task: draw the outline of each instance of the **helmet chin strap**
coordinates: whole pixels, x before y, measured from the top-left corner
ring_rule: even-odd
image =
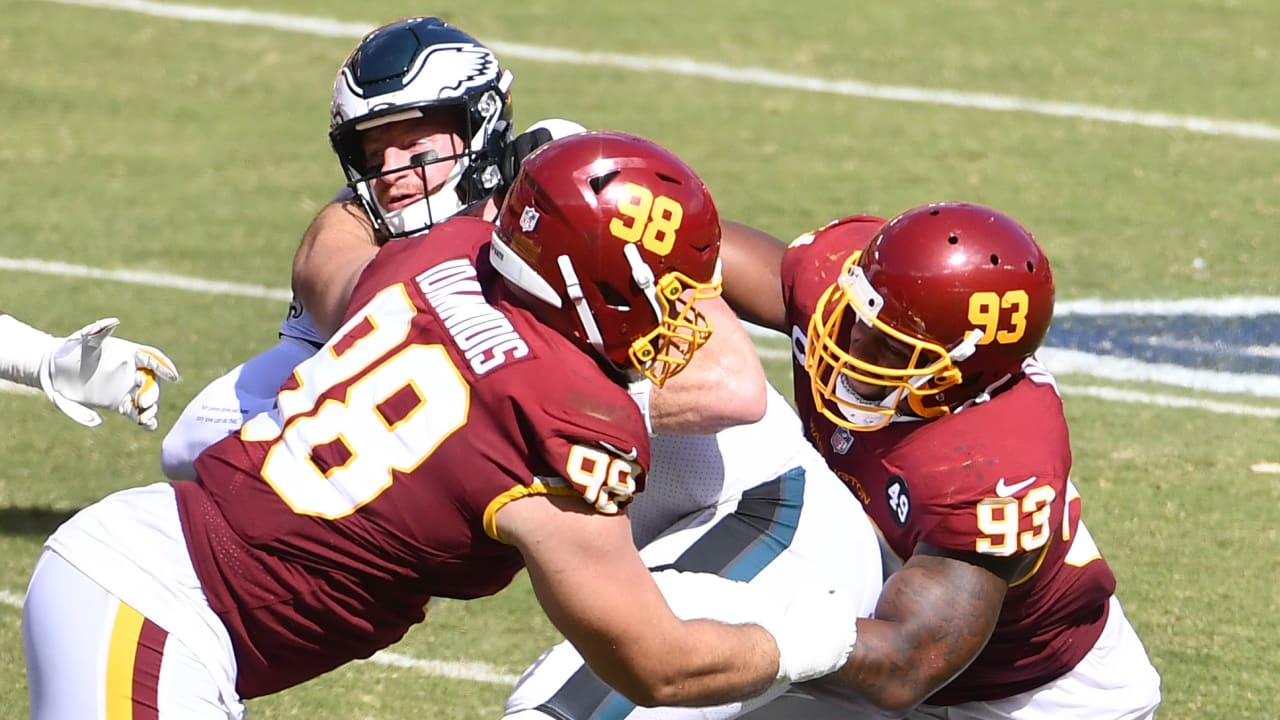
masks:
[[[570,258],[566,255],[562,255],[557,258],[557,263],[565,283],[568,296],[575,309],[588,341],[602,358],[607,358],[602,336],[586,299]]]
[[[876,427],[884,424],[885,413],[857,409],[854,405],[866,407],[877,407],[889,411],[893,411],[906,392],[906,388],[898,387],[879,402],[868,400],[857,393],[849,384],[847,376],[841,375],[835,387],[835,395],[841,402],[837,403],[838,410],[850,423],[862,427]],[[894,411],[890,422],[916,419],[902,416]]]

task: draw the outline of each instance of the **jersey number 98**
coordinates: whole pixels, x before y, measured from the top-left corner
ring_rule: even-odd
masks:
[[[445,439],[466,423],[469,412],[469,387],[442,346],[405,343],[416,309],[401,284],[380,291],[325,347],[295,370],[296,387],[278,394],[279,413],[263,413],[250,420],[240,431],[247,441],[272,442],[260,474],[295,513],[333,519],[349,515],[391,487],[395,471],[410,472],[426,460]]]

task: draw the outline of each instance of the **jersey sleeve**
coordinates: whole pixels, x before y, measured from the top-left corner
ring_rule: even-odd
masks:
[[[925,541],[932,545],[958,551],[998,557],[1010,557],[1040,552],[1051,536],[1049,529],[1060,527],[1062,520],[1061,508],[1065,507],[1065,488],[1053,478],[1025,478],[1033,482],[1006,496],[993,491],[989,494],[930,505]]]
[[[281,322],[279,332],[280,338],[290,338],[307,344],[318,350],[328,340],[316,329],[312,318],[299,299],[295,296],[291,300],[286,316]]]
[[[509,502],[532,494],[551,494],[578,497],[598,514],[617,515],[643,487],[644,475],[650,458],[649,439],[639,407],[624,388],[609,381],[589,359],[582,357],[583,366],[570,370],[565,367],[578,364],[560,356],[554,366],[545,362],[541,368],[532,368],[537,376],[521,374],[527,380],[507,396],[513,407],[513,423],[528,441],[529,473],[520,484],[493,498],[484,511],[485,533],[503,542],[497,531],[496,512]]]
[[[568,487],[601,514],[617,514],[643,487],[643,477],[649,461],[649,443],[641,413],[627,392],[616,384],[595,388],[558,388],[556,395],[559,402],[543,404],[530,414],[534,422],[542,425],[539,449],[551,474],[541,479],[546,484]]]
[[[314,354],[314,348],[306,342],[283,336],[276,345],[262,352],[209,383],[185,408],[163,440],[161,447],[161,468],[169,479],[189,479],[195,477],[194,460],[203,450],[238,429],[249,418],[274,407],[278,391],[299,364]]]
[[[801,235],[792,241],[783,256],[781,278],[788,323],[803,330],[822,293],[836,281],[844,262],[853,252],[864,248],[885,221],[881,218],[867,215],[853,215],[832,222],[821,228]]]

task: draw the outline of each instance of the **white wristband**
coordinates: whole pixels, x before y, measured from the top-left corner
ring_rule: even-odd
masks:
[[[0,379],[12,381],[35,388],[40,388],[39,371],[44,358],[58,343],[58,339],[26,324],[10,315],[0,313]]]
[[[846,594],[818,587],[801,589],[787,609],[777,614],[762,613],[755,621],[773,636],[779,652],[779,667],[776,682],[795,684],[826,675],[840,668],[852,650],[856,640],[856,618]]]

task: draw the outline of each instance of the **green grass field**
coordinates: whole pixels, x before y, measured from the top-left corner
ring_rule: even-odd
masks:
[[[677,151],[702,172],[723,213],[788,238],[848,212],[891,214],[924,201],[965,198],[1001,207],[1033,229],[1054,260],[1060,301],[1163,301],[1253,297],[1245,312],[1204,323],[1196,347],[1245,347],[1232,366],[1199,362],[1224,374],[1181,376],[1187,358],[1137,374],[1061,360],[1084,516],[1120,580],[1119,594],[1164,678],[1163,720],[1271,718],[1280,699],[1278,477],[1252,468],[1279,461],[1275,357],[1280,325],[1263,323],[1253,336],[1247,309],[1280,301],[1280,72],[1280,5],[1266,0],[1001,3],[990,0],[903,0],[891,3],[832,3],[821,0],[706,2],[585,3],[568,0],[504,3],[260,0],[233,25],[222,14],[176,16],[173,5],[0,0],[0,307],[45,328],[66,333],[99,316],[118,315],[123,336],[155,343],[177,361],[185,380],[166,391],[160,434],[144,434],[113,418],[95,431],[81,430],[34,396],[0,396],[0,720],[28,714],[18,608],[42,540],[75,510],[116,489],[157,481],[159,440],[187,401],[208,381],[270,343],[285,309],[290,258],[305,224],[342,181],[327,143],[328,99],[334,73],[362,29],[414,12],[439,13],[491,44],[514,73],[518,125],[552,115],[648,135]],[[279,696],[249,703],[254,718],[496,718],[510,679],[556,637],[522,581],[484,602],[443,604],[384,661],[358,663]],[[1160,327],[1138,315],[1123,331],[1167,343],[1181,320]],[[781,342],[762,340],[774,383],[789,389]],[[1059,317],[1064,329],[1093,316],[1083,312]],[[194,280],[240,283],[217,289]]]

